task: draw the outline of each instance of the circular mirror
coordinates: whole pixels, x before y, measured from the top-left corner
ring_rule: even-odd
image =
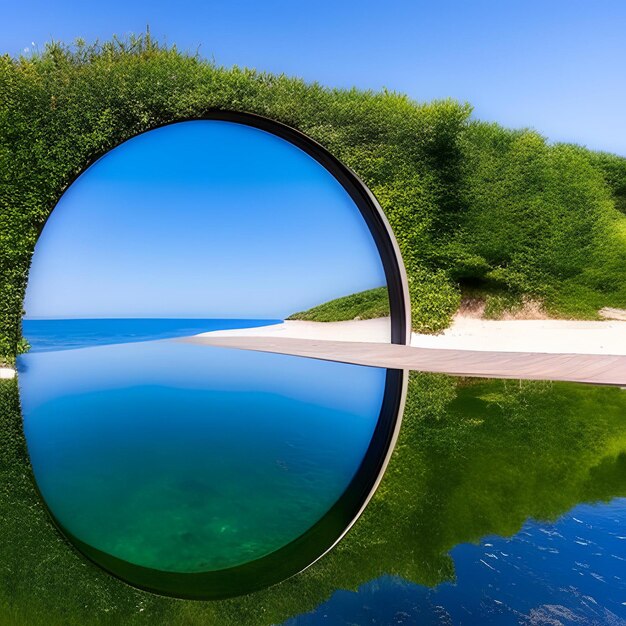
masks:
[[[379,481],[397,434],[405,384],[404,372],[296,356],[286,340],[407,342],[408,313],[404,273],[393,237],[373,196],[351,172],[312,140],[285,126],[253,115],[221,112],[204,119],[173,123],[135,136],[99,158],[69,186],[48,219],[35,248],[26,295],[23,330],[31,349],[18,358],[19,385],[28,450],[38,488],[56,526],[87,558],[131,584],[155,592],[189,598],[214,598],[242,594],[277,582],[309,566],[337,542],[360,514]],[[285,342],[285,354],[211,345],[216,337]]]

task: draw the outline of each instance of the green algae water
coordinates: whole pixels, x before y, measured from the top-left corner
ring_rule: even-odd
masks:
[[[378,421],[385,389],[386,371],[286,356],[211,348],[167,340],[28,353],[19,358],[19,380],[28,448],[38,488],[58,524],[96,559],[101,552],[122,562],[162,572],[190,574],[231,569],[261,558],[293,542],[315,525],[344,493],[362,463]]]

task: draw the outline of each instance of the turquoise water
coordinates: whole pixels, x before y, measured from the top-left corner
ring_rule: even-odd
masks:
[[[48,340],[43,351],[26,353],[18,359],[20,393],[28,448],[37,484],[49,509],[67,532],[88,546],[132,564],[167,572],[190,573],[220,570],[253,561],[288,544],[313,526],[342,495],[361,463],[379,416],[385,385],[385,370],[276,355],[220,349],[167,340],[105,345],[52,351]],[[101,335],[106,336],[111,326],[105,323]]]

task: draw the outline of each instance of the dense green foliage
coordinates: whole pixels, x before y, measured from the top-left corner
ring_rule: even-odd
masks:
[[[537,133],[508,131],[497,126],[469,122],[470,106],[450,101],[419,104],[397,93],[330,89],[296,79],[237,68],[223,69],[201,59],[163,48],[146,37],[92,47],[80,42],[72,49],[56,44],[48,46],[43,53],[18,59],[0,56],[0,358],[11,359],[20,348],[20,321],[28,267],[36,238],[52,208],[72,178],[99,155],[137,133],[174,120],[203,115],[216,107],[258,113],[292,125],[314,138],[354,170],[376,194],[394,230],[407,268],[415,330],[434,333],[446,327],[459,303],[461,286],[469,282],[488,285],[493,283],[544,298],[555,313],[593,317],[599,306],[624,306],[626,219],[613,205],[624,206],[625,160],[569,146],[550,146]]]
[[[568,317],[595,317],[599,308],[605,306],[626,307],[626,219],[614,208],[619,190],[616,182],[608,185],[598,164],[601,157],[579,147],[561,144],[549,146],[543,138],[531,131],[508,131],[496,125],[472,123],[464,134],[467,205],[450,252],[452,260],[450,271],[462,284],[502,287],[514,295],[526,294],[544,301],[549,312]],[[626,160],[610,157],[618,163]]]
[[[626,159],[604,152],[589,153],[593,166],[601,171],[606,182],[609,186],[615,199],[615,205],[621,212],[626,214]]]
[[[390,312],[388,294],[385,286],[338,298],[327,302],[302,312],[295,313],[287,319],[292,320],[302,320],[324,322],[360,319],[370,319],[389,316]]]
[[[626,393],[617,388],[556,383],[457,379],[440,375],[411,373],[407,406],[398,444],[379,490],[349,535],[330,553],[305,572],[275,587],[251,595],[222,602],[186,602],[159,597],[132,589],[86,562],[63,540],[48,519],[34,488],[23,439],[16,381],[0,381],[0,535],[3,541],[0,568],[0,623],[54,626],[91,624],[254,625],[278,624],[290,617],[317,607],[337,589],[352,589],[383,574],[393,574],[421,584],[433,585],[455,578],[454,565],[447,552],[459,543],[476,541],[490,534],[509,535],[517,532],[528,517],[552,521],[578,503],[604,501],[626,494]]]

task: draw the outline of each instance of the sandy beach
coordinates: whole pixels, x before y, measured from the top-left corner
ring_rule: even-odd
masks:
[[[463,350],[513,352],[529,352],[553,354],[585,354],[626,355],[626,321],[524,320],[486,320],[457,315],[449,328],[439,335],[412,334],[411,345],[417,347]],[[204,333],[197,336],[230,337],[276,337],[339,341],[358,341],[380,343],[390,342],[389,317],[379,319],[330,322],[287,321],[281,324],[265,327]]]
[[[316,322],[287,320],[282,323],[269,326],[241,329],[221,330],[202,333],[196,336],[227,337],[269,337],[298,338],[320,340],[355,341],[366,341],[378,343],[388,343],[390,339],[390,318],[378,318],[367,320],[355,320],[339,322]]]

